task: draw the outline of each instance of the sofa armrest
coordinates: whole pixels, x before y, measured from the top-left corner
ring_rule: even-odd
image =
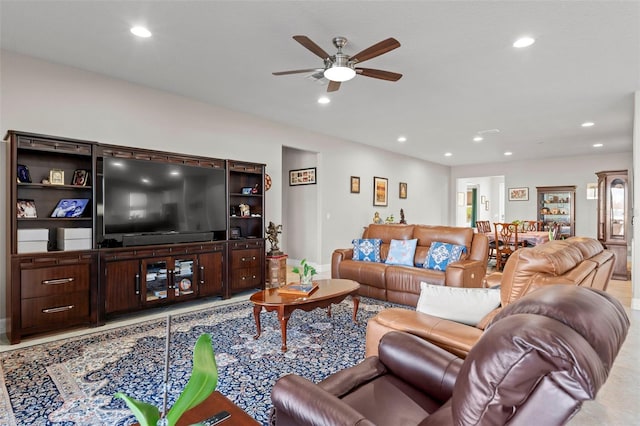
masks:
[[[337,397],[326,391],[319,386],[302,377],[292,374],[281,377],[277,380],[271,392],[271,398],[274,406],[275,424],[318,425],[357,425],[368,426],[373,424],[357,411],[349,406]]]
[[[379,348],[379,360],[390,373],[415,387],[431,397],[443,403],[451,398],[456,380],[463,363],[462,359],[441,348],[414,335],[402,332],[390,332],[382,338]]]
[[[385,374],[387,370],[377,357],[368,357],[360,363],[352,367],[347,368],[329,376],[318,384],[324,390],[337,397],[341,397],[363,384],[374,379],[379,376]]]
[[[339,264],[344,260],[353,258],[353,247],[348,249],[335,249],[332,255],[331,272],[331,278],[340,278],[339,269]]]
[[[392,331],[404,331],[417,336],[434,344],[464,359],[470,350],[480,338],[483,331],[478,328],[407,309],[401,308],[389,308],[383,310],[368,321],[366,333],[366,347],[365,356],[373,356],[378,355],[378,345],[383,336]]]
[[[486,262],[475,260],[466,259],[464,260],[453,262],[448,265],[445,272],[445,285],[452,287],[479,288],[483,287],[483,280],[486,274]]]

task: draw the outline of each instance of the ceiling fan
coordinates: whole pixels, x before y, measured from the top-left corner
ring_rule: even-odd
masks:
[[[398,73],[376,69],[356,67],[356,64],[366,61],[381,55],[399,47],[400,43],[395,38],[388,38],[365,49],[355,55],[350,56],[342,52],[342,48],[346,45],[347,39],[341,36],[333,38],[333,44],[338,49],[334,55],[330,55],[305,35],[297,35],[292,38],[324,61],[324,67],[276,72],[272,74],[277,76],[300,73],[319,72],[323,72],[324,77],[329,80],[327,92],[338,91],[342,82],[350,80],[357,74],[369,77],[390,81],[398,81],[403,75]]]

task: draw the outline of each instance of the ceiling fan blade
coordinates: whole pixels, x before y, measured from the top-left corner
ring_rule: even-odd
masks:
[[[322,68],[312,68],[310,69],[291,70],[287,71],[273,72],[272,74],[277,76],[281,75],[285,75],[301,73],[314,72],[322,71],[324,69]]]
[[[389,38],[367,48],[353,56],[349,59],[354,62],[362,62],[373,58],[388,52],[399,47],[400,47],[400,43],[394,38]]]
[[[330,55],[320,47],[314,42],[306,36],[302,35],[297,35],[292,38],[310,51],[318,56],[324,60],[330,58]]]
[[[333,92],[339,90],[341,83],[342,82],[330,81],[329,82],[327,92]]]
[[[355,68],[357,74],[369,77],[390,81],[395,81],[399,80],[403,75],[398,73],[393,72],[375,69],[363,68]]]

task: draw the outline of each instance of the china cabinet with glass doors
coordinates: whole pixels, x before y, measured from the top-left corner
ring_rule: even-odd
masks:
[[[630,279],[627,264],[627,260],[629,233],[629,211],[630,207],[628,174],[627,170],[597,172],[598,182],[598,222],[597,237],[606,248],[614,252],[616,259],[612,278],[622,280]]]

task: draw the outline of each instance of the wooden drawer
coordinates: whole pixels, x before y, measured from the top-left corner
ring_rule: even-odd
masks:
[[[73,265],[58,266],[45,268],[21,269],[21,299],[58,295],[76,292],[83,291],[88,295],[90,284],[90,264],[77,264]]]
[[[243,268],[252,268],[260,266],[261,256],[261,250],[257,249],[249,249],[245,250],[236,250],[232,251],[232,258],[231,267],[233,270]]]
[[[233,271],[232,286],[234,288],[245,288],[260,287],[263,285],[262,281],[262,277],[261,268],[244,268]]]
[[[70,325],[89,321],[89,294],[86,292],[75,292],[54,296],[23,299],[21,302],[21,327],[24,329],[34,328],[55,329]]]
[[[254,240],[248,240],[236,241],[229,243],[232,250],[252,249],[256,248],[260,248],[264,247],[264,240],[258,239]]]

